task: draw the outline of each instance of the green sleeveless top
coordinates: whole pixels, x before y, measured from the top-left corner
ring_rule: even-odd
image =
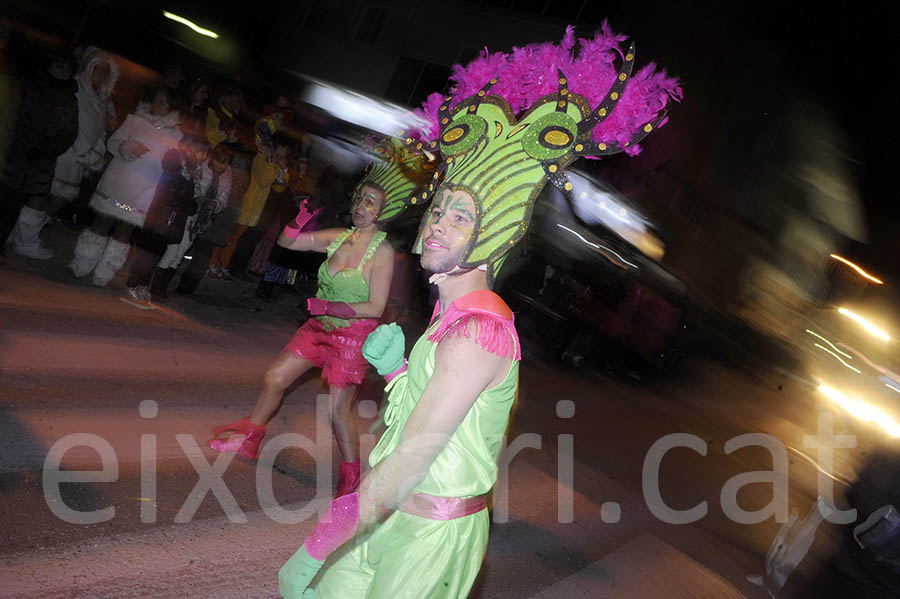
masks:
[[[519,362],[513,359],[508,373],[501,383],[481,393],[462,422],[431,466],[424,480],[416,487],[415,492],[444,497],[470,497],[488,493],[497,479],[497,461],[518,389]],[[441,318],[437,318],[419,339],[410,353],[407,372],[391,381],[387,388],[389,404],[384,417],[387,429],[370,455],[369,461],[372,468],[397,448],[407,421],[422,394],[434,371],[437,343],[428,338],[441,322]]]
[[[357,303],[368,301],[369,297],[369,288],[363,270],[364,265],[374,254],[378,247],[386,238],[386,232],[378,231],[371,240],[357,268],[346,268],[332,275],[328,268],[329,260],[334,253],[345,241],[354,232],[355,228],[350,228],[338,235],[326,250],[327,257],[322,263],[318,271],[318,288],[316,297],[320,299],[335,302]],[[324,315],[316,317],[323,325],[326,330],[349,326],[354,321]]]

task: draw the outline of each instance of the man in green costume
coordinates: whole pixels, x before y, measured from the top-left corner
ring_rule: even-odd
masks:
[[[484,68],[458,69],[456,91],[469,90],[469,96],[454,104],[451,96],[433,105],[438,138],[424,148],[439,152],[443,159],[431,183],[408,202],[431,202],[415,246],[440,293],[431,321],[405,363],[403,335],[396,324],[382,325],[369,335],[362,353],[387,380],[386,431],[369,457],[370,467],[357,492],[335,500],[300,549],[278,572],[284,598],[462,599],[468,596],[484,558],[488,534],[487,496],[497,477],[496,463],[517,391],[520,348],[511,310],[490,287],[509,250],[525,234],[536,196],[547,181],[569,191],[563,168],[582,155],[599,156],[632,149],[640,139],[663,123],[666,94],[678,98],[677,81],[644,69],[636,78],[640,85],[627,96],[635,49],[629,46],[619,69],[613,68],[609,50],[621,40],[605,28],[577,59],[569,51],[574,43],[568,33],[561,46],[573,79],[587,86],[602,86],[596,109],[591,111],[590,100],[571,91],[567,75],[536,55],[558,55],[558,46],[545,44],[518,50],[506,60],[496,61],[501,74],[472,88],[466,76],[483,78]],[[530,68],[546,79],[548,66],[552,91],[540,90],[524,105],[509,106],[515,84],[504,87],[498,81],[540,80],[520,72]],[[597,139],[594,134],[622,97],[627,97],[628,113]],[[421,149],[424,144],[406,140]]]

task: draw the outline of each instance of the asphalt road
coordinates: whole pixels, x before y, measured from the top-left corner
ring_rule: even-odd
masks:
[[[316,397],[324,389],[314,374],[298,381],[270,426],[267,442],[284,441],[286,446],[268,466],[239,458],[229,461],[204,448],[211,426],[243,417],[252,405],[263,371],[297,327],[297,296],[284,296],[275,304],[259,305],[248,299],[249,283],[204,282],[194,298],[179,297],[160,309],[142,312],[118,300],[120,291],[94,288],[64,272],[62,258],[41,263],[10,256],[0,266],[0,525],[5,541],[0,548],[0,597],[278,597],[276,571],[299,545],[314,521],[309,514],[328,497],[328,473],[336,474],[327,428],[317,427]],[[740,524],[725,516],[720,493],[728,480],[745,472],[772,470],[771,454],[759,446],[725,453],[725,442],[745,433],[768,433],[784,445],[789,461],[789,493],[784,504],[805,516],[816,496],[815,450],[804,447],[804,436],[816,433],[817,400],[797,373],[735,370],[712,360],[688,359],[678,373],[637,383],[529,360],[526,350],[517,409],[508,436],[510,448],[495,494],[490,545],[472,599],[548,597],[767,597],[767,593],[746,579],[763,571],[766,553],[781,525],[770,518],[758,524]],[[683,510],[707,501],[707,514],[691,524],[665,524],[650,508],[643,472],[653,443],[673,433],[693,434],[707,455],[682,446],[668,452],[660,465],[659,491],[669,508]],[[838,528],[826,524],[781,597],[792,596],[833,548]],[[772,484],[751,484],[737,494],[744,510],[760,509],[772,500]],[[63,478],[69,470],[107,471],[105,480],[55,483],[47,465],[59,455]],[[381,391],[374,378],[361,392],[360,430],[369,429]],[[849,450],[836,456],[836,473],[849,472],[865,455]],[[107,520],[92,524],[64,521],[104,508]],[[287,433],[304,435],[307,447],[300,447]]]

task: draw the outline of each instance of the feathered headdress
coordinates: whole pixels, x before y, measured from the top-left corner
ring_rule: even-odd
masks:
[[[440,151],[442,159],[429,184],[409,202],[424,204],[440,189],[468,192],[475,201],[477,211],[475,233],[461,259],[461,268],[485,267],[491,283],[510,248],[524,236],[536,198],[547,181],[568,192],[572,186],[567,180],[564,168],[581,156],[598,157],[623,152],[634,155],[641,151],[638,142],[666,122],[665,107],[670,100],[683,97],[678,81],[649,64],[634,74],[635,50],[633,43],[623,52],[620,46],[626,37],[612,32],[606,22],[592,39],[576,39],[571,25],[561,43],[541,43],[513,49],[512,53],[485,53],[465,67],[456,64],[451,78],[455,83],[449,96],[431,95],[421,109],[434,125],[417,139],[406,139],[412,146]],[[430,216],[427,212],[420,231],[426,228]],[[421,251],[421,235],[413,251]],[[577,42],[581,52],[573,51]]]

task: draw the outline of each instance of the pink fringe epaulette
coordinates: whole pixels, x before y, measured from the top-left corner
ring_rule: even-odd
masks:
[[[504,358],[508,357],[517,361],[521,361],[521,347],[512,316],[505,318],[492,311],[475,307],[461,308],[453,301],[441,316],[440,322],[434,332],[427,338],[436,344],[448,336],[454,336],[469,339],[473,337],[482,348],[489,352]],[[441,309],[438,303],[435,308],[435,315]]]

